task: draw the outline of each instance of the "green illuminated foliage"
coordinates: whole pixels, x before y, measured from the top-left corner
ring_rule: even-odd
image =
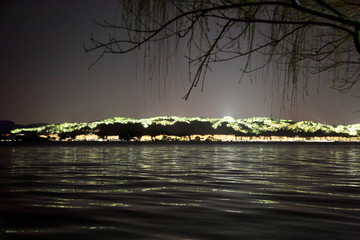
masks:
[[[342,125],[336,126],[327,125],[310,121],[306,121],[294,122],[290,120],[281,119],[280,120],[262,117],[256,117],[244,119],[235,119],[228,116],[221,118],[205,118],[195,117],[191,118],[172,116],[159,116],[157,117],[139,119],[120,117],[111,118],[102,120],[85,123],[70,123],[52,124],[35,128],[28,128],[16,129],[11,132],[14,134],[24,134],[28,133],[47,134],[68,134],[76,132],[95,133],[99,132],[104,126],[129,125],[139,125],[146,129],[150,126],[173,126],[180,123],[191,124],[195,122],[207,124],[211,124],[211,126],[214,130],[225,127],[232,129],[238,134],[253,135],[272,134],[277,135],[285,133],[291,133],[294,135],[302,135],[317,134],[331,136],[329,135],[360,136],[360,124],[357,124],[345,126]]]

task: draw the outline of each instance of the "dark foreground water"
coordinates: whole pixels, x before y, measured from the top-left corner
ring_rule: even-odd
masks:
[[[91,145],[22,146],[0,146],[0,239],[102,239],[317,239],[360,239],[360,145],[309,144],[97,144]]]

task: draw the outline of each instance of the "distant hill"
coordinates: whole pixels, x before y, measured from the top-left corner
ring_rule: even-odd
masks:
[[[102,138],[108,136],[117,136],[123,140],[128,140],[146,135],[152,136],[163,135],[188,136],[197,134],[202,135],[207,135],[222,134],[240,136],[287,136],[291,137],[295,136],[308,137],[317,136],[321,137],[326,136],[336,136],[349,137],[360,136],[360,124],[344,126],[340,125],[336,126],[318,123],[311,121],[304,121],[296,122],[291,120],[279,119],[274,119],[262,117],[258,117],[243,119],[235,119],[231,117],[215,118],[203,118],[197,117],[191,118],[171,116],[172,117],[162,116],[150,118],[140,119],[118,117],[97,121],[82,123],[40,124],[33,127],[28,126],[12,130],[13,134],[29,135],[34,136],[56,134],[63,139],[68,138],[73,139],[79,135],[95,134]]]
[[[16,126],[14,122],[6,120],[2,120],[1,122],[0,120],[0,134],[10,133],[10,131],[16,128]]]
[[[44,126],[49,125],[49,123],[34,123],[32,124],[23,125],[21,124],[16,124],[15,128],[17,129],[22,128],[36,128]]]
[[[0,134],[10,133],[11,130],[18,129],[33,128],[45,126],[50,124],[47,123],[37,123],[24,125],[20,124],[15,124],[15,122],[8,120],[1,120],[0,123]]]

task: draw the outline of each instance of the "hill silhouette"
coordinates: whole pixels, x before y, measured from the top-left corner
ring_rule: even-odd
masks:
[[[149,136],[150,139],[160,135],[184,137],[196,135],[219,135],[246,136],[266,136],[307,137],[325,137],[329,136],[350,137],[356,137],[360,136],[360,124],[344,126],[340,125],[336,126],[318,123],[311,121],[302,121],[298,122],[290,120],[265,118],[264,117],[241,119],[235,119],[231,117],[215,118],[201,118],[199,117],[191,118],[171,116],[172,117],[162,116],[158,117],[139,119],[119,117],[84,123],[68,123],[40,125],[33,127],[15,128],[10,132],[17,136],[28,137],[26,138],[44,136],[49,138],[54,137],[61,139],[75,139],[79,136],[93,135],[101,139],[105,139],[109,136],[115,136],[120,140],[128,140],[139,139],[143,136]],[[15,125],[11,123],[7,123],[11,128]]]

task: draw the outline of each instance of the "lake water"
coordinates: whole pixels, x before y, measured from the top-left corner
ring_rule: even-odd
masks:
[[[103,240],[114,239],[303,239],[360,239],[360,145],[327,144],[110,144],[76,144],[0,146],[0,239],[99,239]]]

